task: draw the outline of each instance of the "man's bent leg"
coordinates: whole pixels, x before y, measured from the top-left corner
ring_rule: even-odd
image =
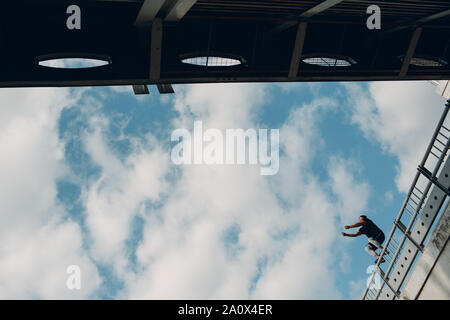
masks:
[[[373,238],[369,238],[368,241],[368,242],[381,250],[383,249],[383,248],[380,243],[380,242]]]
[[[377,258],[380,256],[374,251],[373,245],[370,244],[372,243],[370,243],[365,246],[365,251],[366,251],[371,255]]]
[[[380,237],[375,239],[373,238],[369,238],[368,240],[369,244],[373,247],[374,250],[377,250],[374,248],[377,248],[381,250],[382,252],[383,248],[380,244],[384,242],[384,235],[383,235]],[[387,250],[386,249],[385,254],[389,255],[391,253]],[[378,254],[377,257],[379,256]]]

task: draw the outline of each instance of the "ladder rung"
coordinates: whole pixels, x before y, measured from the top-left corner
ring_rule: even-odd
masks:
[[[413,212],[412,214],[409,209],[406,207],[405,206],[404,212],[406,209],[406,211],[409,215],[413,216]]]
[[[444,137],[444,138],[448,140],[448,137],[443,134],[439,131],[439,134]]]
[[[433,144],[433,146],[431,147],[433,147],[439,151],[439,152],[444,153],[444,151],[440,149]]]
[[[411,209],[415,210],[413,211],[415,212],[417,208],[415,208],[408,202],[407,201],[407,207],[408,205]]]
[[[440,159],[440,157],[435,154],[431,151],[429,152],[438,159]]]
[[[373,293],[372,290],[373,289],[369,289],[367,293],[367,295],[368,297],[370,293],[370,297],[371,299],[375,298],[376,294],[377,293]]]
[[[417,198],[416,199],[420,200],[421,198],[421,197],[417,195],[413,192],[411,192],[411,195],[413,195]]]
[[[390,252],[390,254],[394,253],[391,251],[394,251],[399,247],[397,246],[391,242],[390,241],[388,248],[388,249]]]
[[[409,200],[410,200],[417,206],[418,206],[420,205],[416,202],[410,197]]]
[[[449,133],[450,131],[450,130],[443,125],[441,127],[448,131]]]
[[[387,255],[391,256],[392,254],[392,256],[395,254],[393,253],[397,251],[397,247],[395,247],[391,245],[390,244],[387,248],[387,249],[389,252],[389,254]]]
[[[441,141],[436,137],[436,141],[438,142],[445,147],[447,145]]]
[[[389,258],[390,261],[389,262],[391,265],[393,262],[394,257],[392,252],[395,250],[391,249],[389,254],[385,255],[385,256]]]
[[[418,191],[422,196],[423,194],[423,192],[415,186],[414,185],[414,189]]]
[[[388,248],[391,254],[398,249],[398,245],[396,245],[391,242],[391,244],[390,242]]]

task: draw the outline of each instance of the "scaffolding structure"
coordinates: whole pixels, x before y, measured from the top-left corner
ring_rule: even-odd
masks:
[[[398,215],[394,221],[393,227],[380,255],[384,257],[387,263],[381,268],[379,259],[369,280],[362,298],[364,300],[391,300],[400,299],[402,290],[407,281],[412,269],[423,251],[437,216],[445,209],[450,193],[450,158],[447,154],[450,146],[450,128],[447,122],[450,105],[450,100],[448,100],[442,115],[440,119],[420,165],[418,166],[416,174]]]

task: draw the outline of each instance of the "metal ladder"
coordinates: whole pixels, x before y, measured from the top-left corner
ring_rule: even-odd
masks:
[[[415,177],[397,217],[394,221],[393,227],[381,253],[386,261],[386,272],[381,268],[379,259],[369,280],[362,298],[364,300],[390,300],[399,299],[403,285],[418,257],[422,252],[433,223],[450,193],[450,159],[447,155],[450,144],[450,129],[444,125],[450,108],[450,98],[447,103],[423,158],[419,166]]]

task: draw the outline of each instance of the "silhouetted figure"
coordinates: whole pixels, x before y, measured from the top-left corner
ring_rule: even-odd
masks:
[[[342,232],[342,236],[355,237],[363,234],[368,237],[368,243],[364,249],[371,255],[378,259],[374,261],[377,263],[380,256],[376,252],[377,249],[383,250],[383,247],[380,245],[385,241],[385,236],[382,230],[378,227],[377,227],[375,223],[369,219],[365,215],[361,215],[358,222],[352,225],[347,225],[343,227],[346,229],[354,228],[362,226],[357,232],[353,234],[349,234]],[[381,258],[381,263],[385,262],[385,258]],[[385,253],[387,254],[390,252],[386,251]]]

